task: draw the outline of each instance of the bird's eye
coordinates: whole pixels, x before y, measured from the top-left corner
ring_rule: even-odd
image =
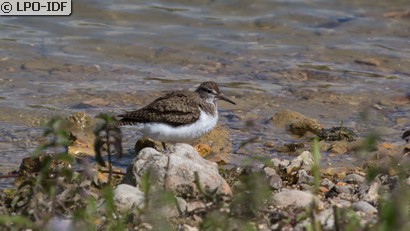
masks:
[[[212,93],[212,90],[208,89],[207,91],[208,93]]]

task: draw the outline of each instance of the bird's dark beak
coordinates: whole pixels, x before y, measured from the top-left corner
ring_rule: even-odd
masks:
[[[237,104],[228,98],[221,94],[219,94],[218,97],[220,100],[223,100],[232,104],[236,105]]]

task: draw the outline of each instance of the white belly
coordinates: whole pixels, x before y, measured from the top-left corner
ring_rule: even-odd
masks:
[[[156,140],[164,142],[177,143],[189,143],[199,138],[206,133],[210,131],[214,128],[217,123],[218,115],[212,116],[202,111],[198,120],[198,121],[188,125],[183,125],[175,127],[169,125],[158,123],[150,123],[137,125],[139,131],[146,137]]]

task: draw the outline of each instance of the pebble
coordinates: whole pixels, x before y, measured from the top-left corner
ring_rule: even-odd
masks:
[[[274,158],[269,161],[274,165],[272,166],[276,169],[282,169],[287,167],[290,163],[290,161],[285,159]]]
[[[282,188],[283,182],[281,178],[278,174],[274,174],[276,175],[273,175],[268,178],[269,184],[269,185],[272,189],[277,190],[281,188]]]
[[[329,190],[335,186],[335,185],[330,179],[326,178],[324,178],[320,183],[320,185],[325,187]]]
[[[351,185],[347,185],[343,186],[335,186],[335,188],[336,192],[341,193],[349,194],[353,194],[354,192],[354,187]]]
[[[358,183],[362,183],[366,180],[365,179],[364,177],[354,173],[352,174],[350,174],[346,176],[343,180],[344,182],[357,184]]]
[[[330,204],[336,206],[340,208],[347,208],[351,207],[352,203],[350,201],[341,199],[339,198],[337,198],[329,200]]]
[[[352,206],[354,210],[363,212],[369,214],[375,214],[377,213],[377,209],[373,206],[367,202],[363,201],[354,202]]]
[[[263,168],[263,169],[267,177],[269,177],[273,175],[277,175],[276,171],[275,170],[275,169],[268,167],[267,167]]]
[[[304,183],[309,184],[313,184],[314,180],[314,177],[309,175],[305,170],[301,170],[299,171],[298,172],[298,180],[299,178],[298,183],[300,184]]]
[[[273,195],[273,201],[274,205],[278,206],[287,207],[291,206],[297,208],[302,208],[310,205],[313,199],[315,199],[317,203],[319,208],[323,206],[323,202],[319,201],[312,193],[306,191],[294,190],[285,190],[280,192]]]

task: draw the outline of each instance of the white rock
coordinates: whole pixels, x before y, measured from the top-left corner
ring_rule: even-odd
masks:
[[[144,193],[141,191],[136,187],[126,184],[119,184],[114,191],[114,202],[117,210],[122,213],[125,213],[135,208],[142,208],[145,198]]]
[[[216,163],[203,159],[193,147],[187,144],[176,144],[170,153],[161,153],[152,148],[145,148],[139,152],[137,156],[133,161],[132,165],[128,167],[126,175],[124,179],[124,183],[135,185],[139,185],[145,174],[149,172],[150,178],[150,182],[154,188],[165,189],[173,191],[177,196],[194,197],[200,193],[195,183],[195,171],[198,175],[200,184],[204,190],[210,192],[216,190],[218,194],[231,196],[232,192],[230,187],[218,171],[218,167]]]
[[[368,203],[364,201],[359,201],[352,204],[353,209],[357,211],[361,211],[366,213],[369,214],[375,214],[377,213],[377,209],[375,207]]]
[[[187,207],[186,212],[190,213],[196,210],[200,209],[204,209],[206,208],[206,204],[200,201],[193,201],[188,203],[187,202]]]
[[[184,224],[182,228],[183,231],[198,231],[199,229],[195,227],[192,227],[186,224]]]
[[[331,208],[329,208],[322,211],[318,214],[318,218],[317,218],[320,223],[322,227],[322,229],[327,230],[334,230],[334,225],[335,225],[333,209]]]
[[[310,171],[314,164],[314,162],[312,154],[308,151],[304,151],[296,158],[292,160],[290,164],[287,168],[287,172],[288,174],[296,170],[302,169],[305,170]]]
[[[352,203],[350,201],[341,199],[339,198],[329,199],[330,204],[336,206],[340,208],[346,208],[351,207]]]
[[[157,199],[159,198],[152,198],[149,203],[149,207],[150,211],[154,211],[157,216],[166,218],[175,217],[181,215],[185,212],[187,211],[187,203],[183,198],[177,197],[176,198],[176,204],[170,201],[167,200],[163,201]]]
[[[291,206],[296,208],[300,208],[308,206],[312,203],[314,199],[319,208],[323,208],[323,202],[319,201],[312,193],[306,191],[294,190],[284,190],[280,192],[273,195],[273,201],[274,205],[283,207],[287,207]]]
[[[372,203],[376,203],[379,197],[379,189],[381,185],[379,182],[376,181],[371,184],[367,193],[363,195],[362,196],[362,200]]]

